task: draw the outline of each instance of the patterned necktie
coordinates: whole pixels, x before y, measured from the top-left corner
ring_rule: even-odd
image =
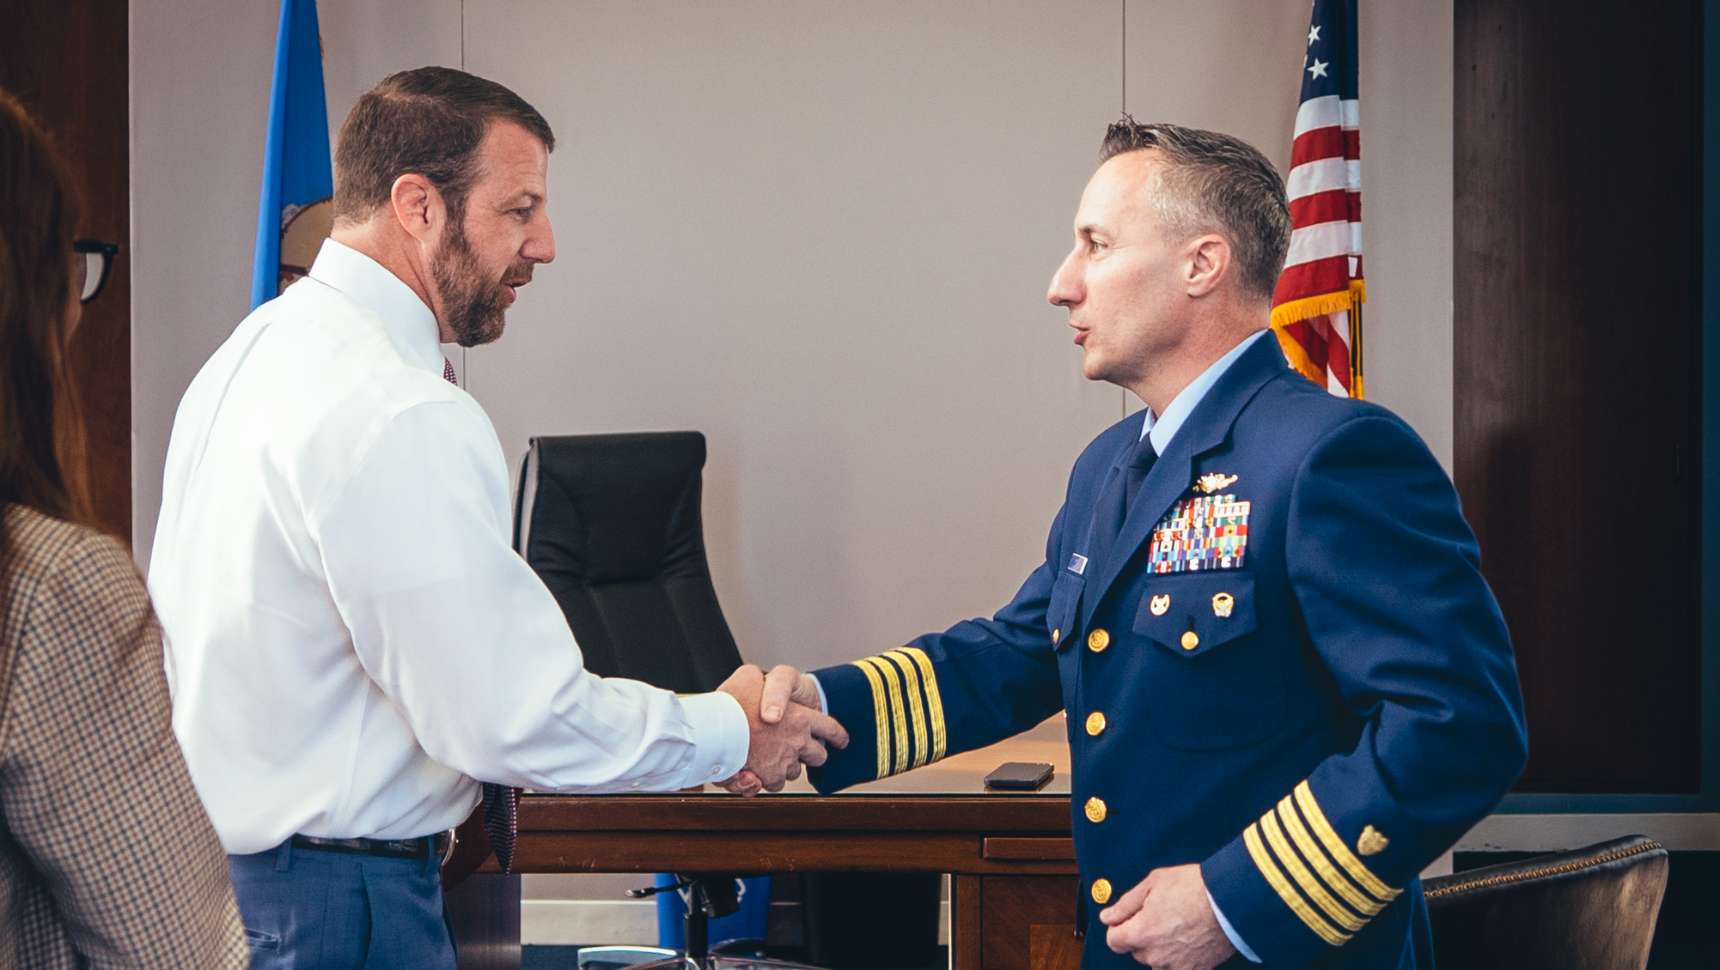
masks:
[[[511,861],[517,837],[517,812],[519,789],[509,786],[482,782],[482,801],[484,829],[504,874],[511,872]]]
[[[519,789],[509,786],[482,782],[482,796],[483,826],[503,872],[511,872],[511,860],[517,837],[517,814]],[[451,362],[445,358],[443,376],[450,383],[458,386],[457,376]]]
[[[1109,567],[1113,548],[1126,522],[1128,514],[1143,483],[1158,457],[1148,434],[1143,436],[1131,449],[1119,474],[1113,477],[1096,502],[1095,509],[1091,558],[1102,570]]]

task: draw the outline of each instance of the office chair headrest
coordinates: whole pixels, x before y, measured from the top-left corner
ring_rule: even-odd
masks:
[[[522,477],[515,529],[515,546],[540,573],[549,570],[588,584],[614,583],[685,574],[708,574],[703,552],[701,510],[701,474],[706,455],[705,439],[699,431],[532,438]]]

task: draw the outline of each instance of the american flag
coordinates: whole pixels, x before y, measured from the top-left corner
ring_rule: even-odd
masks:
[[[1357,48],[1357,0],[1314,0],[1287,184],[1292,226],[1289,252],[1273,296],[1272,325],[1292,367],[1339,396],[1363,397],[1361,307],[1366,294],[1362,265]]]

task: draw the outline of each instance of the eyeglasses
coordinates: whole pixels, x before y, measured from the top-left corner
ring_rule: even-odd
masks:
[[[119,245],[91,239],[78,239],[73,242],[73,251],[82,257],[79,267],[80,302],[87,304],[101,294],[109,278],[114,258],[119,251]]]

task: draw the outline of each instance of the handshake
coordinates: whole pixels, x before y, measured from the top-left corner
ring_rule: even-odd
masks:
[[[803,766],[819,766],[827,759],[826,743],[840,749],[848,745],[848,734],[841,724],[821,711],[818,687],[812,677],[789,666],[777,666],[766,675],[758,666],[748,664],[738,669],[717,689],[734,697],[745,711],[749,725],[749,749],[745,767],[720,785],[733,793],[750,796],[764,790],[779,792],[787,781],[799,778]]]

